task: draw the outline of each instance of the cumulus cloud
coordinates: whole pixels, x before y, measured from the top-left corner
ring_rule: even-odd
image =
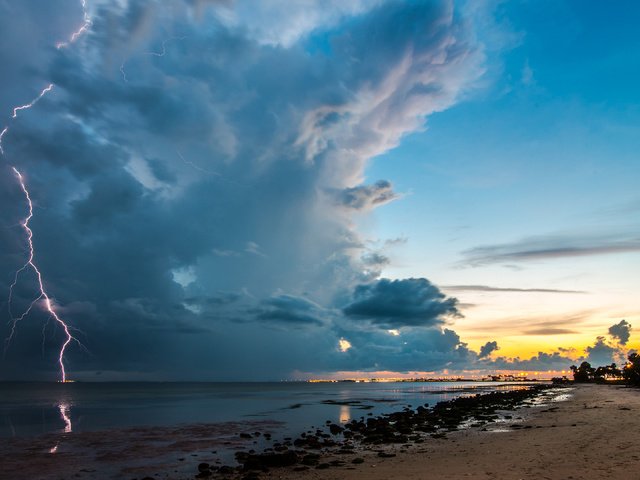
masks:
[[[86,374],[101,370],[167,378],[220,378],[249,371],[246,348],[269,360],[263,374],[281,379],[289,370],[372,364],[373,352],[385,351],[387,339],[368,327],[436,326],[457,313],[456,304],[426,280],[376,281],[377,272],[361,273],[382,259],[368,255],[352,218],[398,197],[388,180],[364,185],[366,162],[399,144],[403,136],[423,128],[427,117],[454,104],[483,72],[484,54],[474,38],[472,22],[464,21],[450,2],[311,2],[302,7],[281,1],[255,7],[254,2],[125,2],[92,2],[92,30],[69,49],[56,50],[52,45],[72,31],[83,16],[78,4],[0,3],[0,37],[15,48],[1,50],[0,106],[6,110],[31,98],[50,81],[56,88],[33,109],[15,120],[3,141],[7,161],[23,171],[37,208],[33,222],[37,259],[56,303],[85,334],[84,340],[92,355],[69,350],[69,370]],[[52,378],[57,337],[47,336],[44,360],[39,353],[43,312],[36,308],[1,365],[0,378],[39,373]],[[18,223],[25,213],[24,199],[6,162],[0,172],[1,233],[0,266],[3,273],[17,270],[24,259],[24,237]],[[469,352],[453,334],[436,330],[392,347],[402,352],[400,365],[442,365]],[[28,305],[33,295],[32,279],[25,277],[15,291],[15,311]],[[335,350],[341,335],[354,346],[345,353]],[[370,352],[357,334],[377,337]],[[7,292],[11,276],[0,278],[0,289]],[[272,328],[276,325],[298,325],[292,332]],[[344,306],[344,314],[335,316],[335,305]],[[223,372],[216,365],[234,365]]]
[[[488,357],[492,353],[495,351],[499,350],[499,347],[496,341],[490,341],[483,345],[480,349],[479,354],[479,358],[483,358]]]
[[[586,347],[585,352],[587,356],[586,360],[594,366],[608,365],[617,360],[616,359],[617,349],[607,344],[604,336],[598,336],[595,341],[594,345]]]
[[[432,326],[444,324],[448,316],[461,316],[457,308],[457,299],[445,296],[437,287],[424,278],[411,278],[400,280],[381,279],[371,284],[359,285],[355,288],[351,302],[343,308],[343,313],[349,317],[369,322],[387,328],[395,328],[407,326]]]
[[[567,355],[567,352],[560,351],[556,351],[551,353],[543,352],[539,352],[532,357],[523,359],[519,357],[512,358],[499,357],[490,363],[491,367],[498,369],[526,371],[556,371],[567,370],[570,365],[576,362],[576,359],[572,356]]]
[[[626,345],[630,338],[631,329],[631,325],[625,320],[621,320],[620,322],[609,327],[608,331],[609,335],[618,341],[622,345]]]
[[[471,351],[468,347],[452,329],[443,328],[407,327],[398,335],[394,335],[385,330],[375,329],[370,330],[352,329],[341,329],[341,337],[349,341],[351,348],[335,359],[333,366],[335,370],[375,371],[380,370],[403,372],[414,371],[434,371],[446,368],[455,369],[464,369],[475,363],[478,355]]]

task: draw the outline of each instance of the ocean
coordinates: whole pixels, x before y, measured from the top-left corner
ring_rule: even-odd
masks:
[[[295,435],[309,428],[324,425],[327,420],[344,424],[352,419],[399,410],[407,406],[415,407],[474,393],[505,389],[522,388],[518,383],[445,382],[349,383],[274,382],[267,383],[0,383],[0,437],[24,437],[56,432],[72,433],[141,427],[166,427],[191,424],[252,423],[263,420],[279,426],[283,433]]]

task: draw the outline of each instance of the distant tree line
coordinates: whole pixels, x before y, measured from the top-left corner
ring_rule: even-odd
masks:
[[[604,366],[600,366],[596,368],[592,367],[590,363],[585,361],[578,366],[573,365],[569,368],[572,371],[574,382],[581,383],[615,381],[634,386],[640,386],[640,355],[637,353],[632,353],[628,356],[628,360],[620,370],[615,363]]]

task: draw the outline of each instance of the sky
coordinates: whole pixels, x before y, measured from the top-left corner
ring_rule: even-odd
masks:
[[[632,327],[640,324],[640,253],[640,91],[640,38],[635,31],[640,5],[630,0],[609,4],[579,1],[366,1],[98,0],[0,1],[0,128],[8,128],[0,139],[0,334],[5,340],[0,380],[59,380],[59,355],[67,337],[57,317],[69,326],[72,337],[62,360],[69,378],[87,381],[130,380],[275,380],[391,376],[483,375],[495,372],[560,373],[584,359],[598,365],[619,362],[640,346]],[[29,264],[29,229],[32,233],[33,263]],[[39,291],[37,266],[49,304]]]

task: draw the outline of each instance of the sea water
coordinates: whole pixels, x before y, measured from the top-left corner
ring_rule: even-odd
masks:
[[[522,384],[513,383],[453,382],[376,382],[364,383],[342,382],[334,383],[274,382],[267,383],[0,383],[0,437],[24,437],[56,432],[73,433],[137,427],[163,427],[194,424],[214,424],[227,422],[254,423],[261,420],[279,423],[284,433],[295,435],[309,428],[324,425],[327,420],[337,423],[345,423],[353,419],[396,411],[408,406],[430,405],[459,396],[505,389],[522,388]]]

